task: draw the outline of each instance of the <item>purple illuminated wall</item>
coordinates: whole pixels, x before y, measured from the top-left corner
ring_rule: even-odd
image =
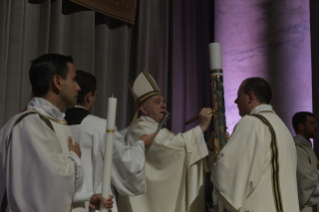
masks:
[[[257,0],[246,1],[242,0],[235,1],[231,0],[215,0],[215,42],[220,42],[222,47],[225,93],[227,124],[231,133],[234,126],[239,120],[238,110],[234,101],[237,95],[237,90],[240,84],[245,78],[257,76],[265,78],[271,84],[273,91],[273,98],[271,103],[277,113],[287,125],[289,129],[293,132],[291,120],[294,113],[301,110],[308,111],[312,111],[312,93],[310,35],[309,6],[309,1],[300,1],[284,0],[280,1],[272,0],[265,1]]]

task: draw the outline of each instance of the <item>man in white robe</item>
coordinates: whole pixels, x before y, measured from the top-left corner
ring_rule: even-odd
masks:
[[[1,211],[14,212],[22,211],[26,212],[33,211],[70,211],[72,208],[72,201],[78,201],[77,193],[81,188],[83,184],[83,176],[82,165],[80,160],[81,152],[79,145],[77,143],[73,144],[70,131],[66,124],[63,112],[67,106],[72,106],[76,103],[77,93],[80,89],[75,80],[75,71],[72,58],[61,55],[53,54],[48,54],[40,57],[33,61],[29,73],[33,91],[36,97],[31,100],[27,110],[14,116],[0,131],[0,148],[1,158],[0,189]],[[97,205],[101,200],[109,209],[112,205],[111,198],[106,200],[97,195],[91,205]]]
[[[95,77],[91,74],[81,70],[76,70],[76,80],[82,90],[78,93],[77,105],[75,107],[66,109],[66,118],[74,139],[78,141],[82,151],[82,155],[81,159],[83,166],[85,179],[88,189],[81,192],[82,201],[89,201],[91,197],[94,193],[101,193],[103,172],[105,138],[106,134],[106,128],[107,120],[90,114],[96,100],[97,92],[97,83]],[[144,136],[131,146],[125,144],[124,138],[116,129],[114,136],[113,156],[112,177],[112,183],[121,195],[125,195],[134,196],[146,192],[146,184],[144,171],[145,165],[145,156],[144,152],[146,147],[150,146],[153,140],[154,134],[150,136]],[[118,212],[115,197],[112,212]]]
[[[193,212],[205,212],[205,179],[206,173],[213,164],[208,163],[214,160],[209,153],[203,134],[209,125],[212,115],[211,108],[204,108],[199,115],[199,125],[196,127],[184,133],[175,134],[171,132],[166,128],[160,129],[154,140],[154,144],[145,150],[146,158],[146,163],[145,172],[147,184],[147,189],[146,193],[135,197],[119,196],[119,212],[182,212],[186,211]],[[130,85],[132,93],[135,98],[137,107],[141,116],[132,124],[127,133],[126,140],[134,146],[134,143],[141,135],[155,132],[163,118],[166,108],[163,97],[152,77],[144,71],[137,78],[134,83]]]
[[[297,157],[293,139],[288,129],[269,104],[272,94],[270,86],[264,79],[255,77],[244,80],[240,86],[238,92],[238,96],[235,102],[239,108],[239,113],[242,118],[237,124],[227,144],[220,153],[220,158],[212,170],[211,179],[213,183],[214,189],[213,199],[215,204],[220,203],[224,204],[229,211],[238,211],[242,212],[251,211],[256,212],[275,211],[279,212],[284,211],[295,212],[299,211],[298,200],[296,172],[297,164]]]
[[[292,117],[292,122],[296,135],[294,138],[297,154],[297,173],[298,193],[300,210],[303,212],[307,212],[318,211],[319,209],[318,205],[319,201],[319,174],[318,165],[319,167],[317,156],[312,148],[312,144],[309,138],[316,138],[317,128],[315,117],[315,115],[309,112],[298,112]]]

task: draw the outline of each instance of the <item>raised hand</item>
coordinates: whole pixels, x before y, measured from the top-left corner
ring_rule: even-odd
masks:
[[[200,112],[198,118],[199,116],[199,125],[203,132],[205,132],[207,129],[211,121],[212,115],[213,117],[212,110],[211,108],[203,108]]]

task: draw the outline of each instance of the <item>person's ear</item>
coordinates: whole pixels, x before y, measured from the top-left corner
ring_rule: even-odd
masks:
[[[55,90],[60,91],[61,91],[62,87],[62,83],[61,80],[62,78],[58,75],[54,75],[52,81],[52,86],[53,86],[52,88],[55,92]]]
[[[141,115],[148,115],[148,112],[145,106],[146,105],[141,105],[139,109],[141,113]]]
[[[248,94],[248,98],[249,102],[252,102],[253,101],[255,97],[253,92],[249,92]]]
[[[92,92],[88,92],[90,93],[86,94],[86,99],[87,103],[91,103],[92,99],[93,99]]]
[[[304,130],[304,125],[301,123],[299,123],[298,126],[298,130],[299,132],[303,132]]]

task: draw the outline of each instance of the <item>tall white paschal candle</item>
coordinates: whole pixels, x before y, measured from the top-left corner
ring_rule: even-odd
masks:
[[[213,123],[215,135],[214,139],[215,147],[215,153],[217,157],[217,161],[219,160],[220,152],[226,144],[226,140],[225,138],[226,132],[225,109],[224,96],[223,79],[222,62],[221,47],[220,43],[210,43],[209,46],[211,80],[212,98],[212,111],[214,115]]]
[[[103,171],[102,192],[102,196],[106,199],[108,198],[111,193],[111,174],[113,149],[114,131],[115,127],[116,113],[117,99],[112,97],[111,96],[108,100],[107,122],[106,133],[105,147],[104,154],[104,166]],[[101,203],[100,207],[100,211],[103,212],[108,212],[108,209]]]
[[[221,47],[220,43],[210,43],[209,46],[210,65],[210,70],[218,70],[222,69],[222,62],[221,51]]]

